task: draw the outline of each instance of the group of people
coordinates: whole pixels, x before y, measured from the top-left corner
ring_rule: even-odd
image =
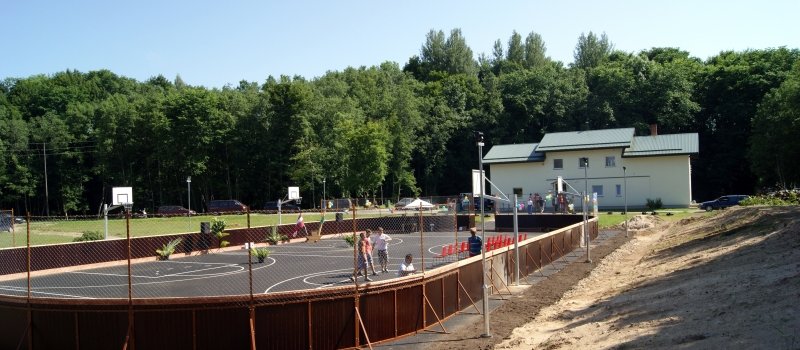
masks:
[[[528,214],[539,213],[544,213],[547,203],[550,202],[553,209],[553,213],[567,213],[569,208],[570,213],[572,210],[570,200],[565,193],[559,193],[554,195],[551,190],[548,192],[544,198],[538,193],[529,194],[529,197],[527,201],[527,210]]]
[[[380,268],[381,272],[388,273],[388,241],[391,241],[391,237],[385,233],[382,227],[378,227],[377,234],[373,236],[371,230],[367,229],[366,231],[359,234],[359,239],[356,243],[357,253],[357,265],[350,279],[353,282],[356,278],[363,275],[365,281],[373,281],[369,278],[368,267],[371,271],[373,276],[377,275],[373,258],[373,252],[377,251]],[[477,236],[476,227],[469,230],[471,235],[468,239],[469,253],[470,257],[481,254],[483,247],[483,243],[480,236]],[[415,273],[416,269],[413,265],[413,254],[407,254],[398,269],[398,276],[402,277]]]
[[[371,271],[373,276],[377,275],[373,256],[373,252],[377,251],[378,258],[377,259],[382,273],[389,273],[388,266],[389,261],[388,252],[388,243],[392,238],[384,232],[383,227],[378,227],[375,236],[370,228],[360,233],[358,241],[356,242],[357,254],[357,265],[350,278],[353,282],[359,276],[363,275],[365,281],[373,281],[369,278],[368,267]],[[415,272],[412,261],[414,256],[407,254],[404,261],[399,267],[398,274],[402,277]]]

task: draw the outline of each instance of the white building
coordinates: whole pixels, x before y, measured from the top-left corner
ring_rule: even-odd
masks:
[[[589,193],[597,192],[599,208],[622,208],[625,203],[625,188],[627,187],[627,203],[630,208],[645,207],[648,198],[654,200],[660,198],[664,207],[688,207],[692,201],[690,156],[698,153],[698,133],[658,135],[655,126],[651,126],[651,136],[634,136],[634,128],[628,128],[571,132],[549,133],[544,136],[540,143],[504,145],[493,146],[483,159],[484,164],[489,165],[490,180],[505,194],[516,194],[526,201],[529,194],[538,193],[544,197],[559,175],[578,192],[583,191],[585,175]],[[579,161],[584,157],[589,158],[589,167],[585,169]]]

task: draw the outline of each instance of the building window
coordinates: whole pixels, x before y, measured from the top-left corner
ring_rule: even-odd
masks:
[[[587,164],[588,162],[588,158],[586,157],[580,157],[582,158],[578,158],[578,167],[581,169],[585,168],[584,167],[584,160],[585,158]]]
[[[615,167],[615,157],[613,156],[607,156],[606,158],[605,156],[606,167]]]
[[[554,159],[553,162],[553,168],[556,169],[563,169],[563,159]]]
[[[603,197],[603,186],[601,185],[592,185],[592,192],[597,193],[598,197]]]
[[[622,185],[618,184],[616,184],[616,195],[617,197],[621,197],[622,195]]]

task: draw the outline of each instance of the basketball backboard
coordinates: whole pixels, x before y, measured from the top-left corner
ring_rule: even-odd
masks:
[[[481,172],[480,170],[472,169],[472,191],[474,196],[480,196],[481,194]],[[484,193],[486,189],[484,185]],[[485,170],[484,172],[484,178],[485,176]]]
[[[112,187],[112,205],[120,205],[133,204],[132,187]]]

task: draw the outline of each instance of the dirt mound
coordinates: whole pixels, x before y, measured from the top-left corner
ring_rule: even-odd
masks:
[[[660,218],[649,216],[638,216],[629,223],[657,225],[653,230],[636,232],[634,238],[609,255],[584,279],[578,283],[556,303],[541,310],[533,321],[514,330],[510,337],[496,347],[504,349],[662,348],[724,348],[732,345],[736,348],[800,348],[800,306],[797,302],[800,298],[800,206],[788,207],[750,207],[729,209],[711,216],[686,219],[658,226]]]

